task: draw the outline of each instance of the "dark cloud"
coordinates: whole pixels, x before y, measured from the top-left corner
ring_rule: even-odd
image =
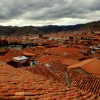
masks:
[[[76,0],[78,1],[74,0],[8,0],[10,1],[4,0],[0,0],[0,20],[6,20],[8,21],[14,19],[18,20],[22,19],[23,21],[27,20],[34,21],[51,21],[58,20],[64,18],[81,19],[91,19],[98,20],[95,18],[97,18],[96,14],[99,15],[97,12],[98,11],[99,13],[100,9],[100,5],[99,7],[100,1],[100,0],[90,0],[86,1],[82,0]]]
[[[99,11],[100,9],[100,0],[93,0],[93,1],[90,6],[89,9],[93,11]]]

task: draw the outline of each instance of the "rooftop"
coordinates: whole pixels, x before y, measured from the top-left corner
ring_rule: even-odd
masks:
[[[25,56],[19,56],[17,57],[13,57],[13,59],[19,61],[23,60],[27,60],[29,58]]]
[[[78,68],[80,67],[81,68],[87,72],[92,74],[93,75],[100,76],[100,60],[96,58],[91,59],[85,60],[79,63],[72,65],[68,66],[69,69]]]
[[[1,41],[0,58],[0,100],[100,100],[100,54],[99,45],[100,36],[95,34],[65,34],[59,33],[61,34],[52,34],[47,36],[51,36],[50,38],[55,37],[55,40],[48,40],[50,37],[40,38],[32,36],[32,34],[23,36],[6,37],[5,40],[8,40],[8,44],[4,46],[1,44],[5,41]],[[17,47],[17,46],[21,46],[22,47],[19,51]],[[7,49],[6,47],[7,46],[11,49]]]
[[[55,81],[51,79],[46,79],[48,78],[44,77],[40,74],[40,75],[35,73],[31,73],[31,72],[25,69],[21,68],[16,69],[11,66],[8,65],[4,63],[0,63],[0,99],[3,100],[30,100],[28,99],[33,100],[73,100],[71,99],[80,100],[87,100],[85,99],[94,100],[98,100],[100,99],[100,95],[96,94],[92,92],[87,91],[87,92],[82,89],[82,90],[77,88],[73,86],[68,87],[66,84]],[[76,77],[78,76],[76,73]],[[69,74],[71,75],[73,73]],[[99,79],[98,82],[100,81]],[[82,78],[81,76],[80,78]],[[96,80],[97,82],[97,79]]]

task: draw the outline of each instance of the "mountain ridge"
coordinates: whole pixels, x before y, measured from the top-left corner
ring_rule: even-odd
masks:
[[[63,32],[67,31],[65,32],[69,31],[73,31],[71,32],[81,30],[81,31],[85,30],[83,31],[89,31],[93,33],[96,31],[100,31],[100,19],[99,21],[95,21],[83,24],[70,25],[64,26],[53,25],[43,26],[24,26],[20,27],[16,26],[0,26],[0,35],[6,35],[21,34],[27,34],[25,35],[30,34],[45,34],[52,33]]]

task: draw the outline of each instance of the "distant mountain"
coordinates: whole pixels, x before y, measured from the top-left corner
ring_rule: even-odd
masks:
[[[96,21],[94,22],[90,22],[85,24],[81,24],[73,25],[63,26],[51,25],[39,27],[37,26],[25,26],[21,27],[15,26],[0,26],[0,35],[5,35],[20,34],[27,34],[25,35],[32,34],[40,34],[40,33],[44,34],[53,32],[54,33],[66,31],[73,31],[82,30],[86,30],[87,31],[88,30],[92,32],[96,31],[100,31],[100,21]]]

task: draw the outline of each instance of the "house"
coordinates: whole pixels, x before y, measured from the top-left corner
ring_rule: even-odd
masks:
[[[8,41],[4,39],[2,40],[0,40],[0,46],[7,46],[8,45]]]
[[[97,76],[100,76],[100,60],[97,58],[91,58],[93,59],[88,59],[83,61],[79,63],[68,66],[68,69],[73,69],[81,73],[89,74]]]
[[[66,58],[62,63],[67,66],[79,63],[81,61],[78,60]]]
[[[9,65],[0,62],[0,98],[2,100],[27,100],[25,99],[32,100],[40,99],[47,100],[69,100],[73,99],[90,100],[100,100],[99,89],[100,91],[99,86],[100,81],[98,78],[94,77],[92,77],[81,75],[78,73],[72,72],[71,70],[70,75],[71,79],[76,80],[74,79],[78,79],[75,81],[72,81],[73,85],[72,84],[69,88],[67,84],[62,83],[43,76],[43,75],[44,75],[48,75],[50,77],[51,73],[50,75],[49,73],[46,69],[42,70],[42,72],[39,69],[39,67],[35,67],[35,69],[34,71],[34,67],[31,68],[33,68],[32,72],[31,72],[24,67],[25,68],[15,68]],[[52,70],[51,69],[45,66],[48,70]],[[77,80],[81,78],[78,77],[80,77],[83,79],[81,80]],[[77,87],[76,88],[74,83],[76,83]],[[90,83],[90,80],[94,80],[92,81]],[[54,74],[51,76],[54,77]],[[85,77],[86,81],[84,79]],[[57,78],[56,76],[55,79]],[[89,81],[87,80],[90,79]],[[84,83],[85,81],[85,85]],[[41,69],[42,67],[40,68]],[[75,77],[72,77],[73,76]],[[83,84],[80,84],[81,83]]]
[[[28,59],[28,57],[24,56],[19,56],[17,57],[13,57],[13,60],[17,61],[21,63],[23,63],[27,61]]]

